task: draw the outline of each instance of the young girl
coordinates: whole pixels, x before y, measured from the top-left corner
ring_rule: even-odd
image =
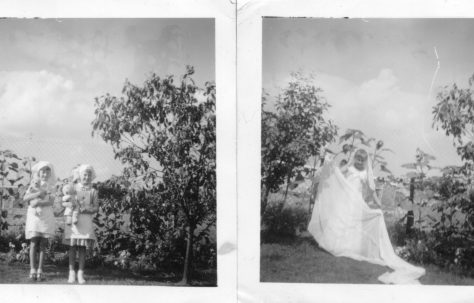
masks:
[[[77,274],[77,279],[80,284],[85,284],[84,273],[84,269],[86,252],[86,248],[92,248],[96,238],[93,223],[93,216],[99,210],[98,202],[97,191],[92,188],[92,181],[95,177],[95,172],[92,166],[88,165],[81,165],[73,171],[74,179],[79,182],[75,186],[76,196],[79,206],[79,213],[77,223],[72,225],[65,225],[65,229],[64,244],[69,245],[69,275],[68,282],[73,284],[76,280],[75,265],[76,255],[76,251],[78,252],[79,266]]]
[[[354,155],[347,165],[341,168],[333,161],[325,165],[322,170],[318,193],[308,230],[315,238],[319,246],[336,256],[344,256],[360,261],[365,261],[391,268],[395,271],[380,275],[379,280],[384,283],[401,284],[419,284],[418,280],[426,271],[422,268],[413,266],[400,258],[395,254],[389,238],[384,219],[382,209],[371,209],[366,201],[372,198],[378,205],[382,205],[376,194],[371,162],[367,152],[361,148]]]
[[[340,169],[343,174],[348,182],[352,184],[358,191],[362,193],[363,199],[367,202],[373,200],[381,208],[381,202],[377,195],[376,196],[373,174],[371,165],[368,165],[370,160],[367,152],[363,149],[358,149],[355,153],[350,164],[344,158],[340,164]]]
[[[44,279],[43,272],[44,251],[49,238],[54,237],[55,227],[55,222],[53,210],[54,196],[55,175],[53,166],[48,162],[44,161],[40,161],[32,167],[32,181],[24,196],[24,201],[29,202],[25,228],[25,235],[26,239],[30,239],[30,280],[34,281],[38,280],[41,281]],[[37,249],[39,250],[38,266],[36,263]]]

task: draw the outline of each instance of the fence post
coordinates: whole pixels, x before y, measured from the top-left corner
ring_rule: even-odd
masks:
[[[415,178],[411,178],[410,181],[410,194],[409,199],[412,203],[412,210],[409,210],[407,213],[406,232],[407,235],[411,235],[413,231],[414,219],[414,215],[413,208],[414,202],[415,182]]]

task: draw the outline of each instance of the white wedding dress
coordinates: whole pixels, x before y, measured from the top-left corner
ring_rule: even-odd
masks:
[[[364,187],[368,186],[369,179],[367,169],[361,172],[350,165],[346,176],[344,176],[340,169],[332,162],[324,166],[321,173],[317,196],[308,230],[314,237],[321,247],[335,256],[344,256],[360,261],[365,261],[376,264],[389,267],[395,271],[385,273],[377,278],[382,282],[388,284],[420,284],[418,279],[425,274],[425,269],[411,265],[396,255],[391,244],[386,227],[382,211],[378,209],[371,209],[364,200]]]

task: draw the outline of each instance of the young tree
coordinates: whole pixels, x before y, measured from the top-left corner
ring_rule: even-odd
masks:
[[[440,127],[445,131],[445,135],[453,137],[453,145],[457,148],[457,152],[463,162],[463,166],[458,169],[457,175],[462,175],[462,183],[464,191],[471,200],[468,213],[471,214],[474,210],[473,204],[474,200],[474,187],[473,183],[474,161],[474,74],[468,80],[469,87],[464,89],[460,88],[455,84],[451,86],[446,86],[438,93],[437,97],[438,103],[433,108],[433,126],[437,131]],[[474,221],[474,216],[469,215],[467,219]]]
[[[473,97],[474,91],[474,75],[468,79],[469,88],[463,89],[454,84],[450,87],[446,86],[437,96],[438,103],[433,107],[433,127],[437,130],[441,127],[447,136],[453,137],[453,143],[457,148],[457,152],[463,161],[468,172],[472,172],[474,160],[474,101]]]
[[[455,83],[451,86],[446,86],[438,93],[437,98],[438,103],[433,107],[433,127],[437,130],[441,127],[445,132],[446,136],[452,137],[454,146],[457,148],[457,152],[463,162],[462,167],[448,167],[442,170],[443,176],[438,187],[438,192],[441,198],[445,203],[438,207],[438,212],[441,213],[441,219],[435,227],[437,231],[441,231],[443,236],[456,237],[461,238],[461,243],[457,244],[461,250],[465,250],[465,255],[471,256],[467,258],[470,268],[474,267],[472,260],[474,238],[472,237],[474,230],[474,187],[473,183],[474,161],[474,75],[468,79],[469,88],[459,88]],[[465,219],[459,224],[453,224],[454,214],[459,211],[462,213]]]
[[[188,283],[192,260],[192,249],[196,228],[205,222],[215,222],[216,200],[216,129],[215,106],[215,85],[207,81],[204,93],[205,100],[197,100],[198,89],[191,77],[195,71],[189,65],[180,82],[175,85],[173,76],[161,78],[154,73],[147,79],[142,87],[135,86],[126,80],[121,97],[106,95],[96,99],[95,119],[92,123],[93,133],[98,133],[104,140],[112,145],[116,157],[126,165],[124,176],[131,178],[141,178],[145,188],[155,188],[159,186],[166,189],[159,194],[167,198],[158,200],[161,208],[166,209],[172,205],[178,207],[182,216],[181,225],[174,227],[186,232],[186,251],[184,260],[183,283]]]
[[[264,109],[267,97],[265,93],[263,94],[262,105],[261,172],[261,183],[262,191],[261,214],[265,212],[267,204],[269,193],[278,191],[281,185],[286,181],[287,185],[285,197],[292,178],[296,175],[297,171],[303,167],[310,156],[315,156],[319,154],[322,147],[334,140],[337,133],[337,128],[331,121],[324,118],[324,114],[330,106],[320,94],[322,90],[314,85],[311,80],[298,73],[292,73],[292,79],[288,85],[277,98],[274,111],[269,111]]]

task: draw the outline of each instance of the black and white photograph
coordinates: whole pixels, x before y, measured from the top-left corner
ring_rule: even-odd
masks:
[[[263,17],[262,22],[262,57],[260,211],[260,282],[353,284],[474,285],[474,189],[473,185],[474,155],[474,60],[474,20],[469,18],[310,18]]]
[[[37,285],[51,284],[82,285],[211,286],[217,286],[216,110],[215,18],[2,18],[0,22],[0,185],[0,283]]]

